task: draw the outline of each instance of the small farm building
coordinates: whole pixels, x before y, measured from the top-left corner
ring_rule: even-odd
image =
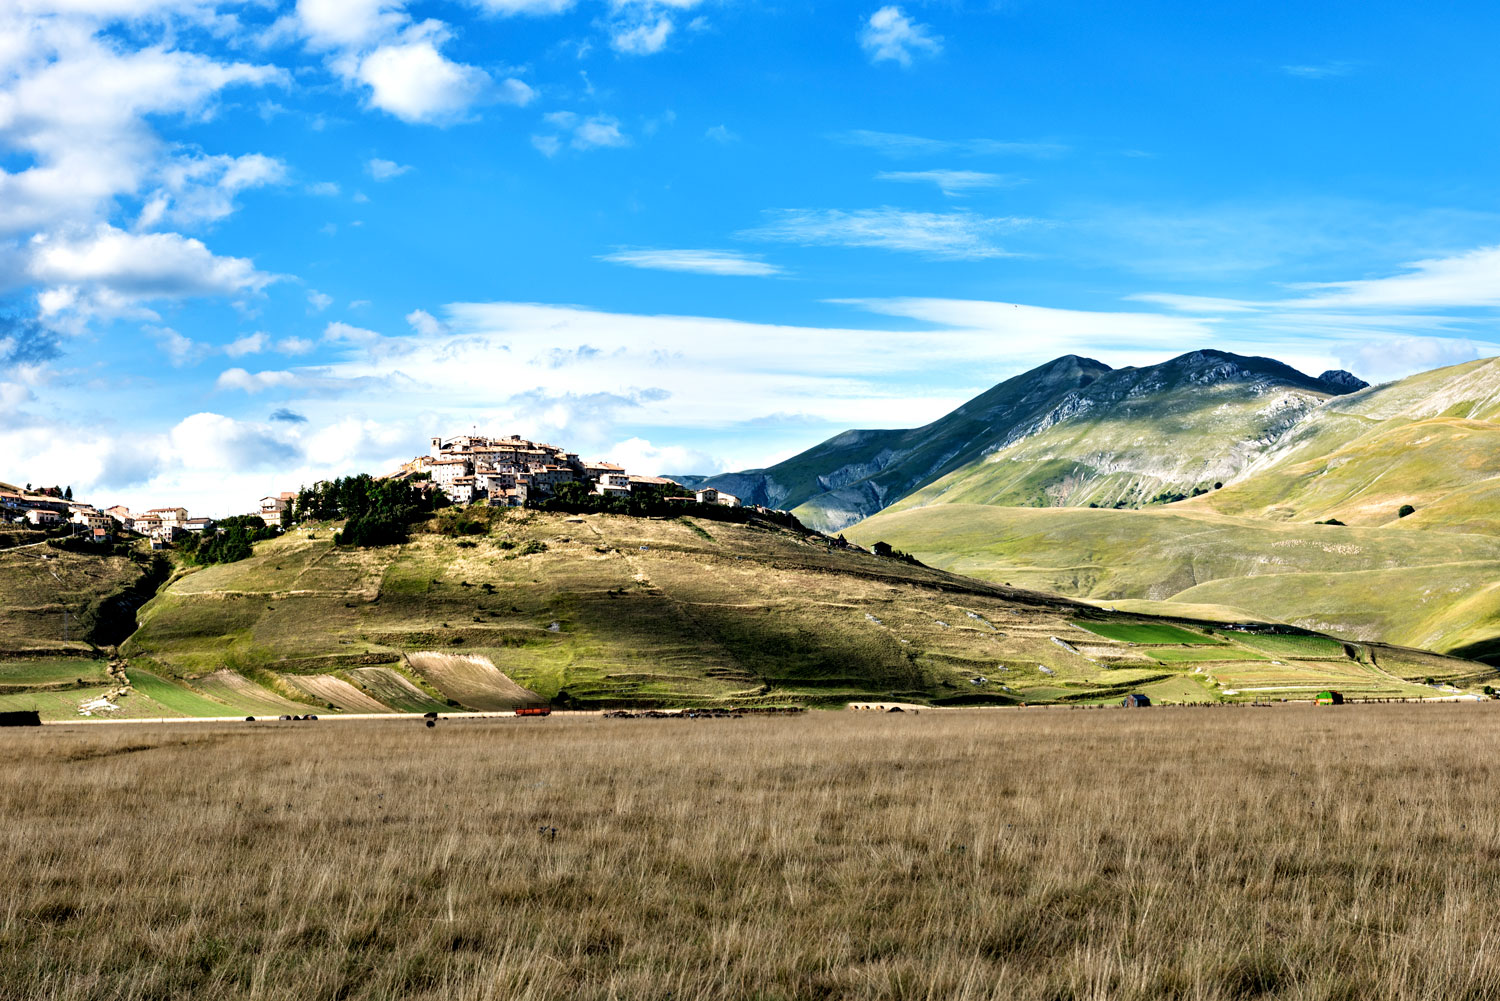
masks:
[[[885,557],[891,557],[893,548],[890,544],[883,541],[876,541],[871,548],[873,553],[878,556]]]
[[[1147,707],[1151,705],[1151,700],[1145,694],[1137,693],[1133,693],[1126,696],[1121,703],[1124,708]]]
[[[1321,691],[1317,696],[1316,701],[1316,705],[1340,705],[1344,703],[1344,697],[1339,691]]]

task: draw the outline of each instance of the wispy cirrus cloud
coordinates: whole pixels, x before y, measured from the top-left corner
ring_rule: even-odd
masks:
[[[959,170],[935,169],[923,171],[885,171],[876,174],[875,180],[909,183],[932,183],[944,194],[951,197],[963,195],[973,190],[1013,186],[1025,183],[1025,179],[999,174]]]
[[[1332,61],[1328,62],[1304,64],[1287,64],[1280,67],[1281,72],[1291,76],[1309,79],[1319,79],[1349,75],[1355,71],[1357,64],[1347,61]]]
[[[641,249],[625,249],[599,256],[600,260],[637,268],[726,276],[770,277],[785,274],[784,269],[766,262],[758,256],[732,251],[700,249],[663,250]]]
[[[832,209],[785,209],[768,211],[766,223],[738,234],[742,238],[792,243],[807,246],[867,247],[918,253],[937,258],[978,259],[1013,256],[994,241],[997,236],[1027,226],[1032,220],[1007,217],[987,217],[967,212],[927,213],[885,207],[851,211]]]
[[[1041,158],[1053,157],[1068,152],[1069,147],[1063,144],[1047,141],[1020,141],[977,138],[958,140],[945,140],[900,133],[861,129],[832,133],[828,138],[843,144],[869,148],[894,158],[947,154],[986,156],[1014,155]]]
[[[1404,273],[1384,277],[1340,282],[1299,283],[1290,287],[1311,293],[1293,303],[1305,307],[1447,308],[1462,307],[1500,307],[1500,245],[1477,248],[1454,256],[1417,260],[1404,265]]]
[[[1330,282],[1292,283],[1285,287],[1307,294],[1283,298],[1260,300],[1207,297],[1166,293],[1138,293],[1129,299],[1163,305],[1178,311],[1199,313],[1235,311],[1300,310],[1416,310],[1489,310],[1500,308],[1500,245],[1481,247],[1450,256],[1416,260],[1401,265],[1399,273],[1379,277]],[[1417,322],[1415,317],[1404,315],[1397,318],[1400,322]]]

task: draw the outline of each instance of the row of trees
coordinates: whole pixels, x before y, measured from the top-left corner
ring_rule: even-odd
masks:
[[[597,494],[587,483],[571,482],[558,485],[552,494],[528,500],[528,507],[536,510],[570,513],[609,513],[643,517],[674,517],[687,514],[712,520],[742,523],[758,518],[800,530],[806,530],[794,516],[785,512],[770,511],[764,512],[751,508],[695,503],[693,493],[675,484],[663,485],[635,485],[627,494]]]
[[[234,562],[247,558],[252,554],[254,542],[275,538],[277,533],[258,515],[242,515],[228,517],[217,522],[215,529],[203,534],[189,533],[177,541],[176,547],[189,562],[203,565]]]
[[[29,482],[24,487],[25,491],[63,499],[70,501],[73,499],[73,492],[70,485],[65,488],[61,488],[55,485],[50,487],[35,487]]]
[[[450,503],[439,490],[426,489],[420,484],[426,477],[411,480],[377,479],[364,474],[301,489],[288,514],[295,520],[344,518],[346,522],[343,531],[334,537],[339,545],[370,546],[398,544],[408,541],[411,523],[425,518]]]

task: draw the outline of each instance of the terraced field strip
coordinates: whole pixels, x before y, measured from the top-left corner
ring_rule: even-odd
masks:
[[[381,667],[349,669],[348,674],[363,691],[394,712],[423,713],[431,711],[449,712],[449,707],[429,695],[393,669]]]
[[[1105,638],[1127,643],[1146,644],[1200,645],[1217,645],[1224,641],[1166,623],[1104,623],[1088,621],[1073,621],[1071,625]]]
[[[1324,659],[1342,656],[1344,644],[1330,637],[1247,633],[1235,635],[1235,641],[1262,651],[1276,657],[1291,659],[1305,658],[1310,659]]]
[[[68,658],[38,658],[0,661],[0,686],[38,686],[74,683],[79,680],[102,683],[107,682],[108,678],[105,661],[100,659]]]
[[[111,686],[57,690],[36,690],[20,694],[0,695],[0,711],[23,710],[38,710],[44,721],[84,721],[80,711],[82,704],[96,700],[116,689]],[[95,711],[94,718],[142,719],[176,715],[173,710],[138,692],[118,699],[114,710]]]
[[[435,687],[467,707],[478,710],[502,710],[524,705],[542,705],[547,701],[535,693],[518,685],[485,657],[442,653],[429,651],[407,654],[408,664]]]
[[[169,710],[189,717],[210,718],[224,716],[232,707],[206,697],[183,686],[175,684],[149,672],[128,667],[127,676],[136,692],[147,697]]]
[[[231,709],[237,709],[248,715],[277,715],[286,713],[303,714],[313,710],[308,705],[286,699],[235,672],[225,669],[194,681],[194,687],[213,698],[221,700]]]
[[[342,679],[330,674],[310,675],[283,674],[283,680],[309,696],[332,706],[342,712],[367,713],[389,713],[390,708]]]
[[[1185,649],[1154,647],[1143,651],[1146,655],[1166,664],[1177,663],[1251,661],[1263,661],[1268,659],[1265,655],[1226,644],[1219,647],[1205,649],[1196,647]]]

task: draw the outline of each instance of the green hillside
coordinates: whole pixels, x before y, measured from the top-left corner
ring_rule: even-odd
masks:
[[[1144,611],[1282,621],[1362,640],[1382,640],[1485,657],[1500,656],[1500,637],[1490,586],[1500,565],[1500,359],[1446,368],[1286,410],[1287,425],[1256,434],[1254,424],[1281,411],[1224,383],[1175,389],[1167,384],[1136,402],[1055,424],[936,480],[845,533],[863,544],[884,540],[938,567]],[[1137,508],[1152,455],[1173,455],[1159,467],[1164,485],[1198,467],[1224,478],[1197,483],[1198,497]],[[1243,459],[1243,471],[1231,476],[1226,467]]]
[[[1141,610],[1194,616],[1218,607],[1224,618],[1265,618],[1361,641],[1378,640],[1471,655],[1489,655],[1500,630],[1492,583],[1500,580],[1500,536],[1408,531],[1398,528],[1279,523],[1227,517],[1182,504],[1137,511],[1013,508],[972,505],[939,505],[920,509],[887,511],[845,532],[861,545],[883,540],[931,564],[978,577]]]
[[[95,641],[110,642],[109,623],[100,621],[101,603],[112,596],[122,596],[151,573],[151,564],[144,554],[134,558],[68,552],[43,544],[0,551],[0,656],[41,652],[93,651]]]
[[[1400,528],[1492,534],[1500,527],[1500,418],[1500,359],[1491,359],[1433,371],[1333,400],[1308,416],[1263,465],[1243,480],[1191,503],[1224,513],[1276,520],[1339,520],[1354,526],[1397,523],[1399,508],[1410,504],[1417,513],[1400,521]]]
[[[1302,659],[1275,666],[1265,638],[1233,634],[1184,618],[1167,621],[1125,614],[830,545],[830,540],[769,524],[480,510],[465,515],[488,523],[482,535],[445,535],[441,517],[406,545],[356,550],[337,549],[322,528],[259,544],[249,560],[194,570],[168,584],[141,612],[139,629],[121,648],[130,687],[97,717],[118,718],[489,710],[548,702],[562,707],[788,705],[839,706],[852,701],[895,701],[931,705],[1117,701],[1127,691],[1143,690],[1162,702],[1298,696],[1309,686],[1337,685],[1354,697],[1433,697],[1426,676],[1470,687],[1489,682],[1492,672],[1477,663],[1370,645],[1313,644]],[[110,691],[102,661],[47,662],[35,656],[0,665],[0,706],[41,709],[49,718],[77,718],[83,705]],[[1272,678],[1247,687],[1244,676]]]

